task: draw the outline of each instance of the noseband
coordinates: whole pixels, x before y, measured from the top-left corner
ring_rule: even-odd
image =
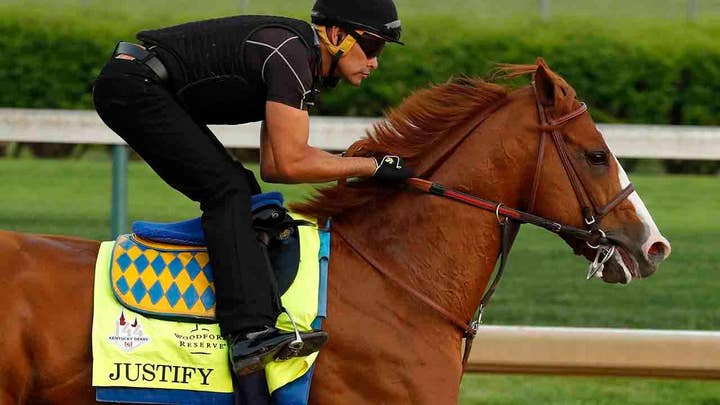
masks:
[[[600,206],[579,174],[574,160],[569,154],[567,145],[558,128],[587,112],[587,105],[583,103],[575,110],[557,119],[550,119],[532,83],[541,129],[535,173],[527,211],[523,211],[507,207],[502,203],[489,200],[448,188],[440,184],[417,178],[407,179],[407,184],[421,191],[447,198],[495,213],[501,230],[500,263],[493,281],[484,294],[473,318],[468,324],[461,320],[426,296],[398,278],[371,257],[357,249],[342,230],[334,223],[332,229],[345,241],[352,250],[388,279],[423,302],[464,331],[464,336],[466,340],[462,363],[464,369],[468,359],[473,339],[477,333],[484,310],[487,306],[502,276],[510,246],[508,227],[508,221],[513,221],[516,225],[526,223],[541,227],[554,233],[583,241],[592,249],[596,250],[595,260],[591,263],[587,277],[591,277],[603,269],[604,264],[613,256],[615,249],[600,226],[600,220],[628,197],[635,189],[633,184],[629,184],[605,205]],[[584,221],[585,229],[578,228],[532,214],[537,196],[544,159],[545,144],[547,136],[550,136],[578,201]],[[476,127],[475,125],[462,139],[470,135]],[[553,128],[548,134],[547,128]]]

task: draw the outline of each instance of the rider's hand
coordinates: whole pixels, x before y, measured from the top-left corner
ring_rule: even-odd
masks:
[[[379,180],[388,181],[403,181],[414,176],[413,171],[405,166],[403,159],[397,156],[391,155],[386,155],[381,158],[375,158],[376,162],[376,169],[372,177]]]

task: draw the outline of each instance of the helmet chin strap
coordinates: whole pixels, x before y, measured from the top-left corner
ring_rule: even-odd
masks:
[[[332,57],[332,59],[328,75],[323,77],[323,85],[327,87],[335,87],[340,79],[334,75],[340,59],[347,54],[354,45],[355,45],[356,41],[354,37],[350,35],[346,35],[344,39],[337,45],[332,43],[327,36],[326,27],[322,26],[315,26],[319,38],[326,46]]]

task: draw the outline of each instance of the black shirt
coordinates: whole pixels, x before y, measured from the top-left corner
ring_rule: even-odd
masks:
[[[301,20],[272,16],[235,16],[187,23],[155,30],[138,32],[137,37],[145,46],[151,46],[168,69],[171,80],[171,87],[179,100],[196,121],[208,124],[237,124],[265,119],[266,100],[276,101],[300,109],[305,109],[316,96],[315,85],[319,52],[317,37],[311,25]]]
[[[311,92],[313,81],[313,73],[308,56],[309,50],[300,38],[294,33],[286,29],[275,27],[261,28],[247,39],[244,54],[244,63],[249,80],[263,82],[266,88],[266,100],[278,102],[299,109],[307,110],[306,98]]]

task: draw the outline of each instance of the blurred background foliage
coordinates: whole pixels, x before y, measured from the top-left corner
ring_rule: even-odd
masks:
[[[576,88],[580,97],[588,103],[597,122],[667,124],[720,125],[720,52],[720,0],[677,0],[597,1],[544,0],[548,7],[543,14],[536,0],[463,0],[396,0],[404,27],[403,39],[408,46],[389,46],[380,59],[380,69],[359,88],[341,85],[336,89],[324,92],[314,114],[377,116],[390,107],[398,104],[414,89],[445,81],[452,76],[465,75],[488,78],[497,63],[531,63],[540,55]],[[92,82],[117,41],[133,39],[138,30],[209,18],[240,14],[279,14],[307,20],[313,1],[247,0],[221,0],[209,2],[182,0],[130,0],[109,2],[97,0],[4,0],[0,8],[0,107],[90,109]],[[716,163],[665,162],[664,167],[671,172],[716,172],[720,166]]]

